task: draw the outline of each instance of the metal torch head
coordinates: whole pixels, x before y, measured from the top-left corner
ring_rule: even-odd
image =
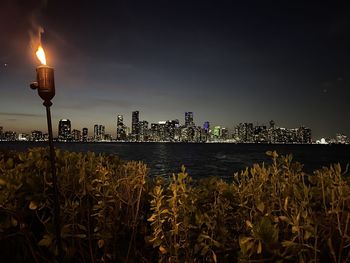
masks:
[[[29,86],[33,89],[38,89],[38,93],[41,98],[45,101],[50,101],[55,95],[54,73],[54,72],[53,68],[43,65],[36,68],[37,76],[37,82],[34,82]]]

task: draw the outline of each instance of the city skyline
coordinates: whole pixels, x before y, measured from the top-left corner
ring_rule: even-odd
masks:
[[[58,132],[56,138],[57,141],[66,142],[195,142],[199,143],[210,142],[243,143],[275,143],[279,144],[292,143],[304,144],[317,143],[326,144],[324,143],[350,144],[349,137],[342,133],[337,133],[333,136],[320,138],[316,138],[312,136],[313,130],[303,125],[294,128],[277,126],[274,120],[270,120],[268,124],[262,123],[251,123],[247,122],[237,123],[231,131],[227,127],[215,125],[211,125],[208,120],[201,124],[196,124],[193,112],[185,112],[181,122],[179,118],[172,120],[150,122],[140,119],[140,111],[131,111],[132,121],[129,127],[125,122],[124,124],[124,115],[117,114],[115,121],[115,130],[109,133],[103,124],[94,124],[92,130],[86,127],[77,129],[69,119],[61,119],[58,124]],[[17,131],[12,131],[0,126],[0,141],[46,141],[49,135],[43,131],[37,130],[33,130],[28,133],[17,133]]]
[[[217,133],[216,128],[220,129],[219,133],[221,134],[221,128],[226,135],[226,139],[235,139],[235,134],[241,125],[246,125],[251,126],[251,131],[253,132],[259,133],[268,128],[273,128],[287,130],[305,129],[310,130],[308,137],[314,141],[319,140],[324,138],[317,138],[311,135],[311,129],[306,125],[300,124],[292,128],[290,127],[284,127],[280,125],[273,120],[266,122],[258,122],[254,123],[248,122],[242,122],[233,124],[230,128],[207,121],[200,123],[196,122],[194,116],[197,115],[193,112],[184,112],[183,116],[179,118],[163,120],[159,120],[155,122],[150,122],[144,118],[140,111],[131,111],[131,124],[124,121],[124,115],[116,114],[115,119],[113,124],[114,128],[110,131],[105,128],[106,127],[105,123],[102,124],[91,121],[91,123],[85,127],[78,127],[72,124],[71,120],[67,118],[59,121],[57,126],[58,128],[55,137],[59,140],[65,141],[69,136],[70,140],[76,137],[76,141],[89,141],[87,140],[101,141],[105,139],[104,136],[106,135],[107,140],[128,141],[147,141],[144,137],[144,133],[148,133],[153,129],[152,125],[159,125],[170,124],[175,128],[192,127],[202,129],[202,131],[208,134],[214,135]],[[45,135],[45,131],[36,130],[32,130],[29,132],[17,134],[20,135],[27,135],[31,134],[34,139],[38,131],[41,135]],[[0,133],[11,132],[17,132],[3,127],[0,122]],[[335,136],[345,136],[346,141],[347,135],[338,131]],[[334,135],[325,138],[331,139]]]
[[[105,124],[106,131],[113,132],[115,113],[124,115],[124,122],[131,123],[130,111],[138,109],[150,123],[160,120],[175,119],[188,109],[199,114],[195,116],[198,124],[206,121],[232,129],[234,123],[276,120],[282,127],[296,127],[304,124],[312,129],[315,138],[330,137],[337,133],[350,134],[348,99],[350,95],[349,82],[350,78],[349,53],[350,40],[349,3],[338,4],[285,2],[271,5],[257,1],[250,3],[225,1],[216,3],[205,1],[199,3],[177,1],[168,3],[156,1],[137,3],[114,1],[99,4],[82,1],[52,1],[30,0],[25,2],[17,0],[3,0],[0,9],[0,34],[4,37],[0,44],[0,124],[10,130],[25,132],[46,129],[45,113],[40,100],[28,87],[35,77],[35,68],[38,64],[30,44],[33,39],[43,27],[42,43],[47,53],[48,64],[55,68],[56,96],[53,100],[52,115],[54,124],[67,116],[78,127],[88,127],[93,119]]]

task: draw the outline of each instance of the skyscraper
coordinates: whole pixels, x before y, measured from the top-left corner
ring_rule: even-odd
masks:
[[[210,128],[210,124],[209,121],[206,121],[205,123],[204,121],[203,128],[206,133],[209,133]]]
[[[103,125],[99,125],[99,140],[105,140],[105,126]]]
[[[194,126],[193,116],[193,112],[185,112],[185,125],[186,127],[190,127]]]
[[[97,124],[94,125],[94,130],[93,137],[94,141],[98,141],[99,135],[99,127],[98,129],[99,125]]]
[[[132,137],[132,139],[138,141],[139,139],[140,128],[139,125],[139,111],[133,111],[132,114],[132,131],[131,131],[133,139]]]
[[[61,119],[59,122],[58,133],[58,137],[59,141],[70,141],[71,139],[71,123],[69,119]]]
[[[80,142],[81,140],[81,131],[76,129],[73,129],[72,132],[72,140],[75,142]]]
[[[147,141],[148,139],[148,132],[149,134],[148,127],[148,122],[146,121],[140,121],[139,124],[140,134],[139,134],[140,136],[139,137],[140,141]]]
[[[88,140],[88,128],[83,128],[82,131],[82,140],[83,142],[87,142]]]
[[[222,131],[221,126],[215,126],[213,131],[213,135],[214,139],[221,139],[222,133]]]
[[[106,126],[102,125],[95,124],[94,127],[94,141],[101,141],[105,139],[105,127]]]
[[[253,128],[254,128],[252,123],[240,123],[235,129],[235,139],[239,141],[240,142],[253,142],[254,136],[253,132],[254,132]]]
[[[41,131],[35,130],[31,132],[31,140],[34,141],[42,141],[43,139],[43,133]]]
[[[0,140],[4,139],[3,138],[3,128],[4,127],[0,126]]]
[[[117,115],[117,134],[116,138],[118,141],[122,141],[126,140],[126,131],[125,126],[123,122],[123,115]]]
[[[166,123],[166,134],[165,139],[168,141],[175,141],[179,139],[177,132],[179,129],[179,120],[175,119],[176,120],[168,120]]]

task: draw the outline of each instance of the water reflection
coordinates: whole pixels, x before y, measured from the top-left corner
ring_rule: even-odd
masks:
[[[234,172],[244,169],[254,163],[269,163],[270,159],[266,156],[265,152],[269,150],[276,150],[281,154],[286,154],[293,153],[294,159],[304,164],[306,171],[311,171],[326,165],[339,162],[345,168],[346,164],[350,162],[350,146],[344,145],[252,145],[220,144],[193,144],[149,143],[56,143],[55,146],[64,150],[84,152],[91,151],[98,153],[116,154],[125,160],[137,160],[144,161],[150,168],[150,174],[153,176],[167,176],[173,173],[178,173],[181,169],[181,165],[185,165],[189,173],[192,177],[199,178],[205,176],[219,176],[223,178],[230,178]],[[0,150],[23,150],[34,147],[46,147],[47,143],[11,142],[0,142]]]

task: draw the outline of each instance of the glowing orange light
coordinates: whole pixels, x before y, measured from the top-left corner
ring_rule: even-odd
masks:
[[[43,50],[42,46],[39,46],[36,52],[36,55],[40,61],[42,65],[46,65],[46,59],[44,49]]]

